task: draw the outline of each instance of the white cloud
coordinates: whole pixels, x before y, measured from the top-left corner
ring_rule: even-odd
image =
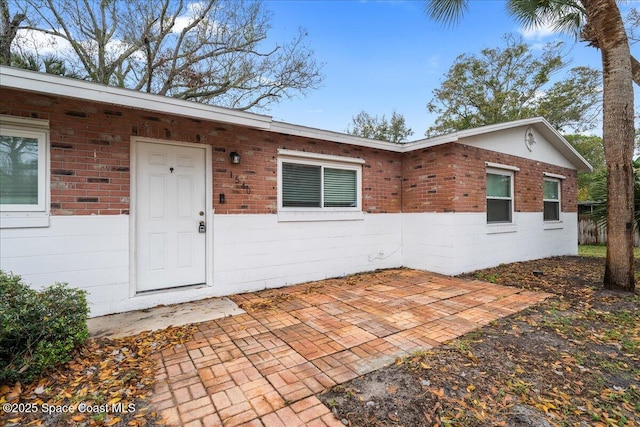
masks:
[[[552,35],[556,33],[556,32],[551,24],[547,23],[548,24],[539,25],[527,28],[520,28],[519,31],[524,38],[528,40],[541,40]]]
[[[193,22],[193,21],[192,17],[183,15],[176,18],[175,23],[171,30],[174,33],[179,33],[185,28]]]
[[[50,56],[51,55],[60,58],[66,58],[72,64],[79,65],[76,54],[71,45],[68,41],[60,37],[33,30],[19,30],[16,38],[14,42],[17,49],[24,54],[34,55],[38,57]],[[106,46],[106,55],[112,60],[125,51],[131,46],[119,39],[111,39]],[[96,52],[97,48],[93,40],[81,40],[80,43],[88,52]],[[141,61],[145,60],[144,54],[140,51],[132,53],[131,57],[136,60]],[[58,31],[63,32],[60,28]]]
[[[196,2],[192,3],[188,3],[186,7],[186,13],[177,17],[174,26],[170,29],[174,33],[179,33],[192,23],[193,23],[195,17],[200,15],[203,9],[206,5],[201,2]]]
[[[540,51],[544,49],[547,45],[546,43],[532,43],[530,46],[531,50]]]
[[[22,29],[18,31],[18,33],[14,42],[16,47],[21,51],[28,54],[43,55],[49,55],[64,56],[72,51],[72,48],[69,42],[61,38],[38,31]]]

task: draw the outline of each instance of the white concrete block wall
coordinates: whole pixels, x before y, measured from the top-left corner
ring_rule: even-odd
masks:
[[[438,213],[406,213],[402,215],[403,257],[403,265],[407,267],[431,271],[443,274],[449,274],[455,267],[455,232],[457,226],[454,214]]]
[[[216,215],[214,219],[214,285],[226,295],[251,290],[279,287],[291,284],[339,276],[382,268],[398,267],[402,266],[402,251],[401,214],[365,214],[363,220],[343,221],[278,222],[278,215]]]
[[[403,215],[404,266],[427,270],[449,275],[453,275],[507,263],[563,255],[577,255],[577,213],[562,213],[562,224],[545,224],[541,213],[515,213],[513,226],[505,228],[504,232],[496,232],[496,228],[486,224],[486,213],[419,213]]]
[[[115,215],[113,216],[51,216],[49,227],[0,229],[0,269],[18,274],[23,277],[24,281],[36,289],[40,289],[56,282],[66,282],[71,286],[87,290],[92,315],[104,314],[106,307],[116,305],[121,301],[123,296],[129,296],[129,215]]]

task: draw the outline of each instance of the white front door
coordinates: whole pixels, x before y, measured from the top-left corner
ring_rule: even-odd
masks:
[[[206,222],[205,165],[205,149],[201,148],[155,143],[137,142],[136,147],[136,279],[138,292],[155,290],[204,283],[206,280],[205,275],[206,243],[205,234],[199,231],[200,222]]]

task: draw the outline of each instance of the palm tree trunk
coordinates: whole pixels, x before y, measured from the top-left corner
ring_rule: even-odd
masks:
[[[607,253],[604,280],[605,288],[618,290],[633,291],[635,287],[634,272],[633,241],[634,200],[632,159],[634,147],[634,103],[632,67],[628,40],[621,16],[615,0],[581,0],[587,12],[587,22],[597,41],[602,54],[604,95],[603,110],[603,133],[605,157],[607,166]]]

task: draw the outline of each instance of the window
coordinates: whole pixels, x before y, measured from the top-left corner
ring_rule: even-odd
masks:
[[[0,211],[2,215],[1,227],[36,226],[48,225],[48,141],[48,122],[43,120],[27,119],[9,116],[0,116]]]
[[[513,201],[513,173],[508,171],[491,170],[487,171],[486,178],[487,204],[487,223],[512,223]]]
[[[356,170],[331,168],[328,167],[282,162],[282,206],[298,208],[350,208],[357,207],[357,175]]]
[[[314,213],[329,213],[332,219],[343,219],[333,214],[348,212],[361,212],[361,173],[363,160],[338,156],[322,155],[281,149],[279,153],[279,213],[298,213],[297,217],[311,218]]]
[[[560,180],[545,178],[543,182],[543,187],[544,221],[560,221]]]

